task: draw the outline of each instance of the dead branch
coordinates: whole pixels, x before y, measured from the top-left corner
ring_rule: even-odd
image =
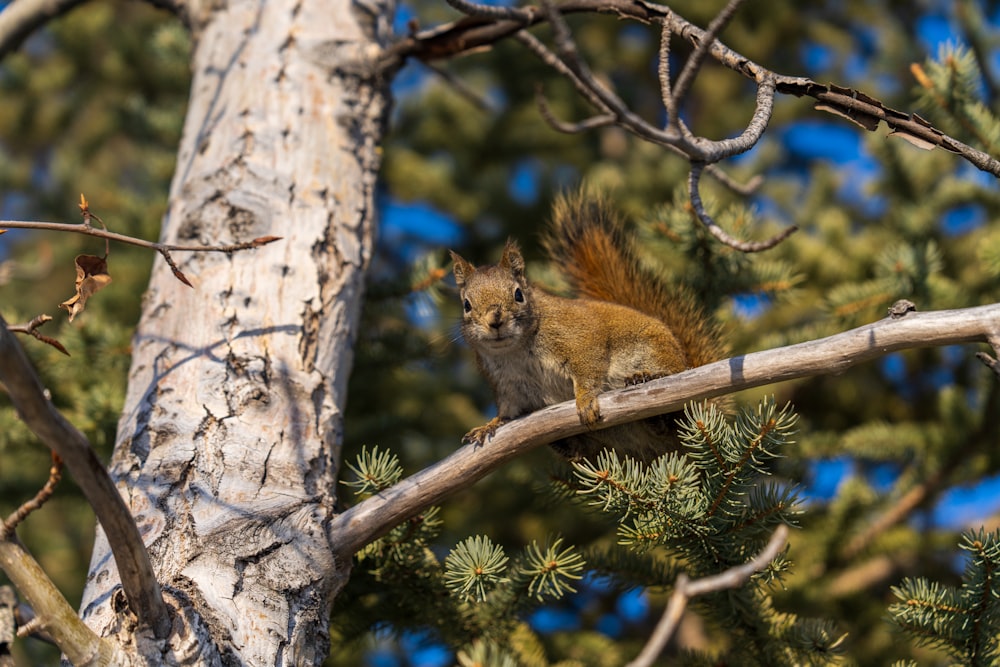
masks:
[[[168,244],[141,239],[107,230],[102,220],[90,211],[88,202],[81,193],[80,207],[83,218],[83,223],[58,223],[35,221],[0,221],[0,229],[27,229],[82,234],[104,239],[107,243],[112,241],[154,250],[160,253],[177,279],[187,285],[192,286],[171,257],[170,252],[216,252],[230,254],[241,251],[255,249],[281,239],[276,236],[259,237],[249,241],[223,245],[196,245]],[[90,222],[94,218],[101,224],[101,228],[94,227]]]
[[[35,614],[35,631],[44,631],[51,637],[70,662],[75,665],[125,665],[130,664],[111,643],[101,638],[81,620],[40,566],[12,533],[0,540],[0,567],[30,606]]]
[[[0,58],[17,49],[27,37],[53,19],[68,12],[77,6],[83,4],[84,0],[17,0],[6,5],[0,15]]]
[[[785,525],[780,525],[775,531],[765,547],[755,558],[744,564],[730,568],[716,575],[691,580],[683,573],[676,578],[674,589],[664,613],[643,649],[635,659],[628,663],[626,667],[649,667],[653,665],[675,631],[690,599],[701,595],[739,587],[746,583],[755,573],[764,570],[772,560],[777,557],[787,540],[789,528]]]
[[[681,410],[686,403],[787,380],[832,374],[899,350],[985,341],[1000,330],[1000,304],[965,309],[907,314],[899,318],[890,318],[818,340],[738,356],[636,386],[601,394],[600,400],[601,428]],[[455,451],[452,455],[340,514],[330,525],[331,542],[341,556],[349,556],[405,520],[454,493],[468,487],[504,463],[536,447],[586,431],[579,421],[574,401],[567,401],[512,421],[499,428],[492,440],[483,446],[468,445]]]
[[[152,628],[156,636],[163,639],[170,630],[171,621],[138,529],[109,474],[95,454],[85,436],[64,418],[46,397],[42,386],[19,344],[0,315],[0,381],[6,386],[13,404],[22,420],[35,435],[64,461],[92,507],[108,538],[131,609],[143,625]]]
[[[1000,334],[988,336],[988,341],[997,357],[993,357],[984,352],[978,352],[976,356],[979,359],[999,377],[1000,377],[1000,352]]]
[[[771,238],[763,241],[755,242],[741,241],[732,237],[722,229],[706,211],[700,195],[700,176],[705,167],[702,163],[692,163],[692,167],[689,175],[688,188],[692,209],[696,216],[708,230],[711,235],[724,244],[742,252],[759,252],[774,247],[798,229],[796,225],[791,225]]]
[[[774,77],[777,93],[809,97],[817,100],[817,109],[847,118],[873,132],[883,121],[895,135],[924,147],[938,147],[953,152],[982,170],[1000,177],[1000,161],[945,134],[917,115],[893,110],[874,98],[854,89],[818,83],[808,78],[784,75],[772,72],[729,48],[718,40],[707,40],[708,33],[679,16],[668,7],[643,0],[566,0],[557,6],[559,15],[578,13],[600,13],[649,24],[660,23],[664,31],[696,46],[705,44],[708,56],[748,79],[759,82],[762,74],[769,73]],[[522,20],[468,16],[451,23],[411,34],[385,50],[380,59],[380,67],[389,70],[399,67],[405,59],[435,60],[470,53],[521,32],[548,19],[543,8],[536,6],[518,7]]]
[[[8,325],[8,331],[32,336],[38,340],[51,346],[68,356],[71,356],[66,349],[58,340],[42,334],[38,331],[39,327],[53,319],[46,314],[40,314],[25,324],[19,325]]]
[[[58,455],[52,452],[52,464],[47,482],[32,499],[24,503],[0,524],[0,539],[4,539],[15,531],[16,527],[32,512],[42,507],[52,495],[56,486],[61,479],[62,473],[62,462]]]
[[[683,69],[676,85],[672,88],[669,71],[669,44],[673,28],[668,21],[661,21],[661,40],[659,58],[659,77],[662,97],[669,121],[663,129],[654,126],[632,111],[610,86],[597,79],[581,56],[563,16],[551,0],[541,0],[542,11],[552,27],[554,49],[550,49],[536,37],[522,30],[514,36],[544,62],[573,83],[578,92],[598,110],[598,115],[579,123],[567,123],[555,118],[541,93],[536,93],[542,115],[555,130],[573,133],[614,124],[642,139],[682,155],[693,165],[690,181],[691,201],[698,218],[719,241],[745,253],[769,249],[794,232],[795,227],[766,241],[753,243],[736,240],[723,231],[705,210],[698,192],[698,183],[703,167],[748,151],[760,140],[772,114],[776,86],[774,75],[765,69],[756,72],[757,91],[755,112],[739,137],[715,141],[694,135],[680,119],[679,107],[717,34],[734,15],[742,0],[732,0],[711,24]],[[510,18],[490,7],[476,5],[463,0],[458,7],[476,16],[499,19]],[[524,25],[529,21],[530,15],[519,9],[516,19]]]

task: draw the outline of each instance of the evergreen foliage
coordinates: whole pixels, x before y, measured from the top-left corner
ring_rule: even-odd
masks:
[[[788,405],[779,410],[773,400],[764,400],[756,410],[742,410],[731,423],[715,405],[690,405],[680,429],[685,452],[671,452],[645,467],[629,458],[621,459],[612,451],[602,452],[594,462],[574,462],[572,486],[576,499],[612,517],[618,526],[617,548],[594,552],[594,561],[588,564],[574,547],[563,547],[563,538],[550,538],[543,544],[534,541],[512,562],[501,547],[483,535],[460,540],[441,564],[429,549],[436,526],[422,517],[398,528],[360,554],[355,577],[371,577],[371,584],[393,584],[378,596],[366,587],[349,599],[344,616],[356,625],[361,617],[350,602],[380,613],[370,623],[389,621],[394,629],[432,629],[458,652],[459,662],[485,659],[489,665],[523,660],[527,645],[537,643],[520,618],[533,607],[576,591],[573,586],[589,565],[628,587],[636,585],[614,559],[620,550],[632,554],[631,568],[645,585],[670,586],[679,571],[694,577],[711,575],[753,559],[778,524],[791,524],[799,510],[794,490],[761,480],[769,475],[771,464],[788,447],[796,419]],[[790,564],[781,556],[742,589],[699,597],[694,607],[726,633],[726,654],[711,659],[749,665],[825,664],[839,655],[843,636],[827,620],[803,619],[775,609],[768,589],[782,579]],[[367,492],[376,492],[401,471],[394,457],[365,449],[352,469],[358,479],[347,484]],[[400,596],[399,587],[412,587],[413,593],[437,590],[431,615],[387,617],[385,595]],[[689,665],[708,659],[713,652],[688,656]]]
[[[992,581],[998,540],[991,517],[958,539],[968,520],[940,515],[947,493],[1000,475],[1000,392],[997,381],[963,348],[901,353],[840,375],[795,381],[767,389],[778,397],[731,423],[710,408],[689,407],[685,448],[646,470],[612,457],[552,474],[553,455],[541,450],[512,463],[452,501],[407,522],[364,550],[335,613],[332,665],[361,664],[371,643],[429,628],[425,643],[446,640],[458,665],[623,665],[650,633],[650,618],[600,630],[625,587],[645,587],[655,610],[679,573],[712,574],[754,556],[779,521],[798,525],[788,553],[740,590],[695,599],[691,609],[705,622],[687,664],[714,664],[746,647],[748,664],[822,663],[842,651],[857,665],[988,664],[997,654]],[[475,101],[417,63],[402,72],[382,182],[387,199],[417,203],[448,217],[441,225],[384,228],[373,268],[345,425],[353,488],[362,496],[386,489],[403,475],[444,457],[491,412],[489,390],[457,343],[458,310],[444,286],[446,244],[477,260],[492,260],[508,235],[522,241],[533,277],[554,284],[535,243],[555,192],[583,181],[609,192],[632,220],[648,262],[671,280],[687,284],[724,320],[736,354],[814,338],[883,317],[894,300],[907,297],[925,311],[1000,301],[1000,197],[995,183],[943,151],[923,152],[880,131],[872,134],[813,110],[808,101],[780,98],[769,130],[756,150],[724,168],[739,181],[762,173],[764,188],[746,200],[706,178],[703,196],[713,216],[734,236],[759,239],[792,222],[802,229],[768,254],[745,256],[713,242],[686,210],[685,162],[611,128],[570,137],[552,131],[537,114],[533,92],[540,83],[558,117],[578,120],[592,112],[570,87],[511,41],[441,66],[479,97]],[[0,65],[0,187],[4,216],[72,222],[81,190],[113,230],[155,239],[173,166],[189,79],[186,31],[175,20],[144,5],[96,2],[55,22]],[[997,156],[1000,128],[994,52],[1000,42],[989,3],[791,2],[746,3],[721,38],[730,46],[775,71],[858,88],[896,109],[916,111],[959,139]],[[58,317],[47,329],[73,356],[25,341],[56,406],[107,456],[116,430],[138,304],[152,257],[147,251],[112,246],[112,283],[71,326],[55,306],[72,293],[72,257],[96,250],[92,239],[11,232],[1,237],[0,298],[6,320],[17,323],[45,311]],[[648,120],[662,116],[655,71],[656,32],[612,17],[574,15],[569,22],[583,55]],[[89,556],[92,522],[72,483],[63,482],[52,502],[17,531],[71,600],[78,598]],[[694,131],[715,138],[731,136],[752,113],[752,95],[741,77],[707,64],[683,111]],[[0,412],[0,514],[11,510],[42,486],[50,460],[9,409]],[[569,608],[581,622],[569,630],[540,631],[528,610]],[[444,3],[419,0],[401,10],[427,27],[457,17]],[[722,4],[680,0],[670,8],[705,26]],[[946,23],[961,39],[950,45],[924,44],[924,25]],[[21,641],[35,664],[55,664],[58,657]],[[845,478],[823,490],[820,471],[840,465]],[[790,415],[774,406],[796,405],[796,443],[789,447]],[[582,503],[551,501],[552,480]],[[964,576],[954,570],[956,545],[969,553]],[[758,405],[761,391],[737,395],[735,405]],[[594,572],[613,574],[607,587],[594,592]],[[785,426],[754,442],[770,418]],[[857,144],[861,155],[844,157],[836,146]]]
[[[944,650],[961,664],[973,666],[995,664],[1000,657],[1000,590],[997,578],[997,568],[1000,563],[1000,531],[986,532],[981,529],[964,533],[959,546],[968,553],[961,586],[957,588],[923,578],[907,578],[892,591],[899,601],[889,608],[888,612],[893,623],[918,644],[931,646]]]

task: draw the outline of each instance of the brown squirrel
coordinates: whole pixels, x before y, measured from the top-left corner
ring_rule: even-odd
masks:
[[[524,260],[516,243],[508,240],[498,265],[476,267],[452,251],[454,271],[464,311],[462,333],[494,391],[499,415],[464,435],[463,442],[482,444],[505,422],[549,405],[574,398],[581,423],[593,427],[601,418],[597,398],[600,392],[675,373],[725,357],[718,329],[686,290],[665,285],[661,278],[641,265],[617,213],[604,199],[582,192],[560,196],[554,204],[552,222],[543,242],[553,262],[562,269],[578,298],[562,298],[534,286],[526,279]],[[645,462],[676,447],[672,417],[668,415],[585,433],[553,443],[554,448],[568,458],[590,458],[607,447]]]

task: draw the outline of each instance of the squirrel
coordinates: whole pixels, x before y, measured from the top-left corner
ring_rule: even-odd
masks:
[[[581,423],[593,428],[601,419],[597,397],[601,392],[669,375],[726,357],[718,326],[706,315],[689,292],[678,286],[668,286],[659,275],[641,265],[619,215],[606,199],[580,192],[558,196],[554,205],[551,224],[542,242],[552,261],[561,268],[577,298],[558,297],[526,280],[525,263],[516,241],[508,240],[498,265],[476,267],[453,251],[454,274],[464,312],[461,328],[464,339],[475,354],[478,366],[494,390],[498,416],[465,434],[463,443],[484,444],[501,424],[540,408],[574,398]],[[607,447],[645,462],[677,447],[673,416],[665,415],[566,438],[551,445],[568,459],[591,458]]]

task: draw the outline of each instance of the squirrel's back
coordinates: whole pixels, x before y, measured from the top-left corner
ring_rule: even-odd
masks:
[[[604,197],[583,190],[558,196],[554,203],[552,220],[543,242],[551,258],[559,267],[578,296],[626,305],[662,321],[671,329],[687,356],[687,367],[695,367],[725,358],[726,352],[718,326],[708,317],[688,290],[680,286],[668,286],[659,275],[642,265],[626,232],[620,215]]]

